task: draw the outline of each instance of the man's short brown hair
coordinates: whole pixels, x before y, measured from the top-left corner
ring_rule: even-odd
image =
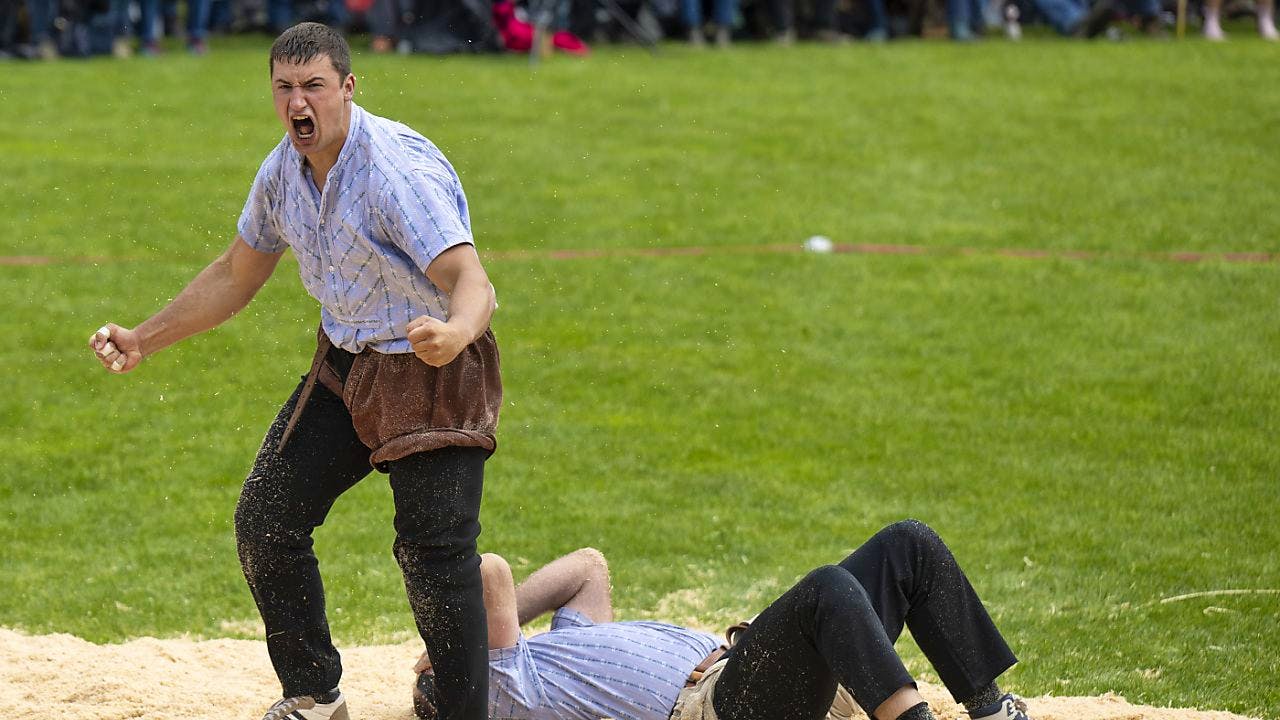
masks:
[[[274,65],[277,61],[301,64],[309,62],[315,58],[323,55],[329,58],[340,79],[344,81],[351,71],[350,51],[348,44],[341,34],[326,25],[313,22],[303,22],[287,29],[274,41],[270,53],[269,72],[274,73]]]

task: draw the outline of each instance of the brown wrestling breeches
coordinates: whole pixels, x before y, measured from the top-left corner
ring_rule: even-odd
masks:
[[[297,404],[276,450],[283,450],[317,382],[341,398],[351,413],[353,425],[360,439],[371,449],[370,463],[375,466],[413,454],[449,446],[480,447],[492,453],[496,447],[495,435],[502,398],[498,348],[491,330],[486,330],[476,341],[466,347],[450,364],[438,368],[426,364],[412,354],[383,354],[367,349],[357,355],[334,349],[326,333],[318,331],[317,350]],[[334,366],[349,363],[347,367]]]

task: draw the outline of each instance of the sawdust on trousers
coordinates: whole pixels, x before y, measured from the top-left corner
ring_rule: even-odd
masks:
[[[34,636],[0,628],[0,711],[7,720],[47,719],[80,720],[225,720],[229,718],[257,719],[280,694],[263,642],[244,640],[139,639],[121,644],[97,645],[66,634]],[[345,670],[342,687],[354,718],[362,720],[413,720],[411,701],[412,665],[420,653],[421,643],[415,639],[404,644],[341,648]],[[1028,699],[1035,720],[1249,720],[1229,712],[1158,708],[1132,704],[1110,693],[1100,697],[1045,697]],[[942,687],[921,683],[921,690],[940,720],[963,720],[963,716]]]

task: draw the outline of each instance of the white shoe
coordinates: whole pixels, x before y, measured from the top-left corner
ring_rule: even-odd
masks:
[[[311,696],[301,696],[282,699],[273,705],[261,720],[350,720],[344,696],[340,692],[338,696],[333,702],[318,705]]]
[[[1021,697],[1011,693],[1005,693],[997,702],[983,708],[977,709],[969,713],[971,720],[1030,720],[1027,714],[1027,705]]]

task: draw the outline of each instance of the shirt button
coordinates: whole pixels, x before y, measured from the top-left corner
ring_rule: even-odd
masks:
[[[335,267],[333,265],[329,265],[328,268],[329,272],[333,272],[335,271]]]

